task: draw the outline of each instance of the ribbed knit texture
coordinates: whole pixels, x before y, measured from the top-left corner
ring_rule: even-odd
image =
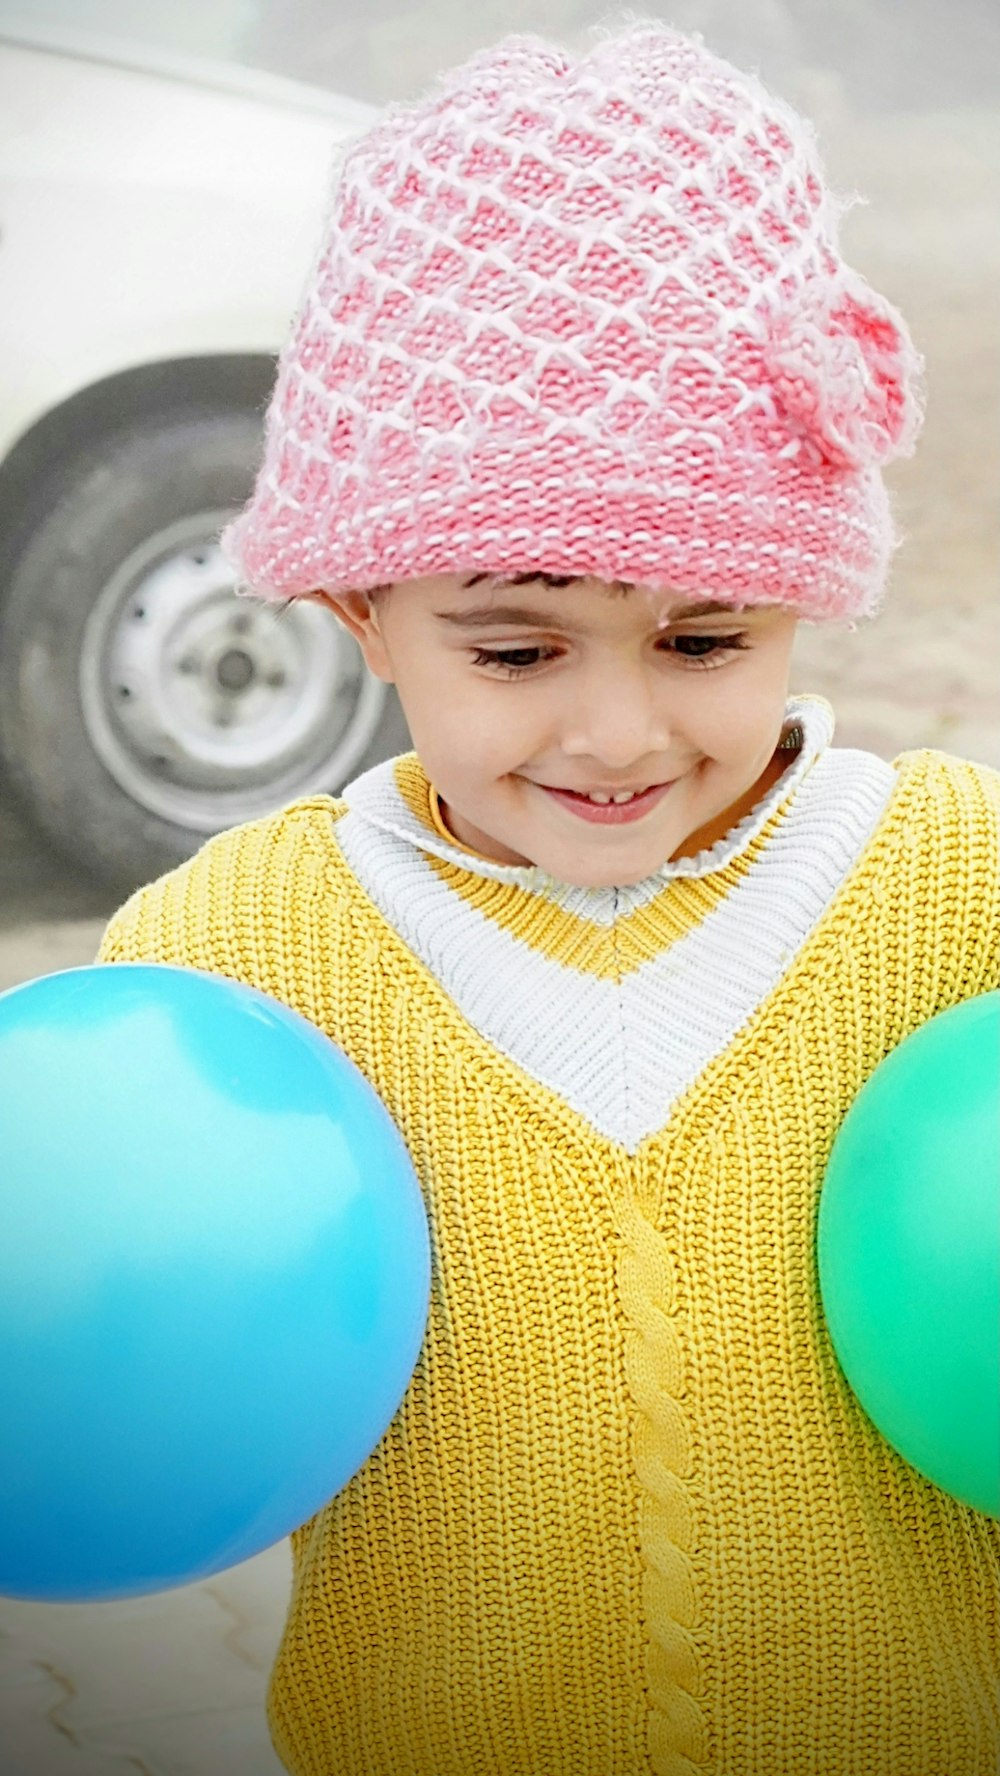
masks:
[[[647,20],[609,36],[580,58],[535,36],[512,36],[444,75],[419,102],[395,106],[340,157],[321,243],[282,358],[268,417],[265,456],[249,508],[222,535],[237,577],[261,596],[280,599],[447,572],[549,570],[706,594],[744,605],[779,602],[816,621],[877,613],[895,538],[881,466],[913,449],[922,419],[921,363],[901,314],[842,260],[837,240],[843,201],[827,190],[812,127],[760,84],[689,37]]]
[[[198,857],[135,896],[111,923],[101,956],[204,967],[267,990],[324,1028],[371,1080],[403,1134],[425,1193],[435,1261],[427,1338],[402,1406],[378,1447],[345,1491],[293,1534],[294,1587],[268,1698],[272,1737],[295,1776],[992,1776],[1000,1753],[1000,1526],[950,1498],[894,1454],[846,1386],[824,1328],[815,1270],[815,1214],[833,1139],[856,1094],[888,1052],[940,1010],[1000,986],[1000,773],[936,751],[905,752],[891,766],[867,753],[831,748],[824,700],[799,699],[807,741],[759,819],[635,888],[580,890],[450,852],[429,818],[430,786],[414,754],[375,768],[334,801],[320,796],[210,841]]]

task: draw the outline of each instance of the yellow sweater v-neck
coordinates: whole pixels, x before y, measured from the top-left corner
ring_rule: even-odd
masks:
[[[892,1048],[939,1011],[1000,986],[1000,773],[934,750],[904,753],[890,765],[870,753],[832,747],[833,712],[823,698],[795,698],[805,744],[759,807],[719,843],[635,886],[590,891],[472,855],[434,827],[428,782],[414,753],[374,768],[335,799],[318,796],[211,840],[193,860],[134,896],[111,923],[100,955],[209,968],[267,991],[314,1020],[364,1072],[400,1128],[424,1191],[434,1257],[427,1337],[405,1399],[379,1445],[345,1490],[292,1535],[295,1580],[267,1699],[273,1740],[297,1776],[994,1776],[1000,1752],[1000,1527],[929,1483],[884,1442],[846,1385],[824,1327],[814,1262],[817,1204],[834,1137],[857,1092]]]

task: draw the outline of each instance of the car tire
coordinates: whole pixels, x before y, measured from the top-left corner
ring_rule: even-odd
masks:
[[[267,606],[236,596],[217,551],[218,529],[249,498],[261,445],[262,417],[253,411],[188,410],[153,413],[75,445],[32,490],[32,522],[23,525],[0,587],[0,753],[13,786],[41,830],[68,856],[123,892],[176,866],[215,832],[319,790],[335,793],[352,777],[412,744],[395,691],[368,673],[354,639],[318,605]]]

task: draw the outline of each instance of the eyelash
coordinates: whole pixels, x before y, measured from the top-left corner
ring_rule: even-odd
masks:
[[[540,647],[491,652],[480,648],[474,650],[473,663],[478,666],[494,665],[510,679],[532,672],[539,662],[515,664],[517,656],[527,654],[539,655],[547,651],[551,655],[555,650],[545,650]],[[747,650],[751,646],[746,633],[729,637],[709,636],[683,636],[675,639],[679,641],[712,643],[712,653],[701,656],[676,655],[694,669],[710,668],[713,661],[726,653]]]

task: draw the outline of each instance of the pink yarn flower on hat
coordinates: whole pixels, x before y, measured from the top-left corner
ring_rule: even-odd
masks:
[[[858,470],[878,467],[897,457],[912,455],[923,423],[922,361],[900,313],[855,272],[846,269],[823,294],[804,292],[799,308],[774,320],[764,360],[781,410],[816,445],[825,461],[840,468]]]

